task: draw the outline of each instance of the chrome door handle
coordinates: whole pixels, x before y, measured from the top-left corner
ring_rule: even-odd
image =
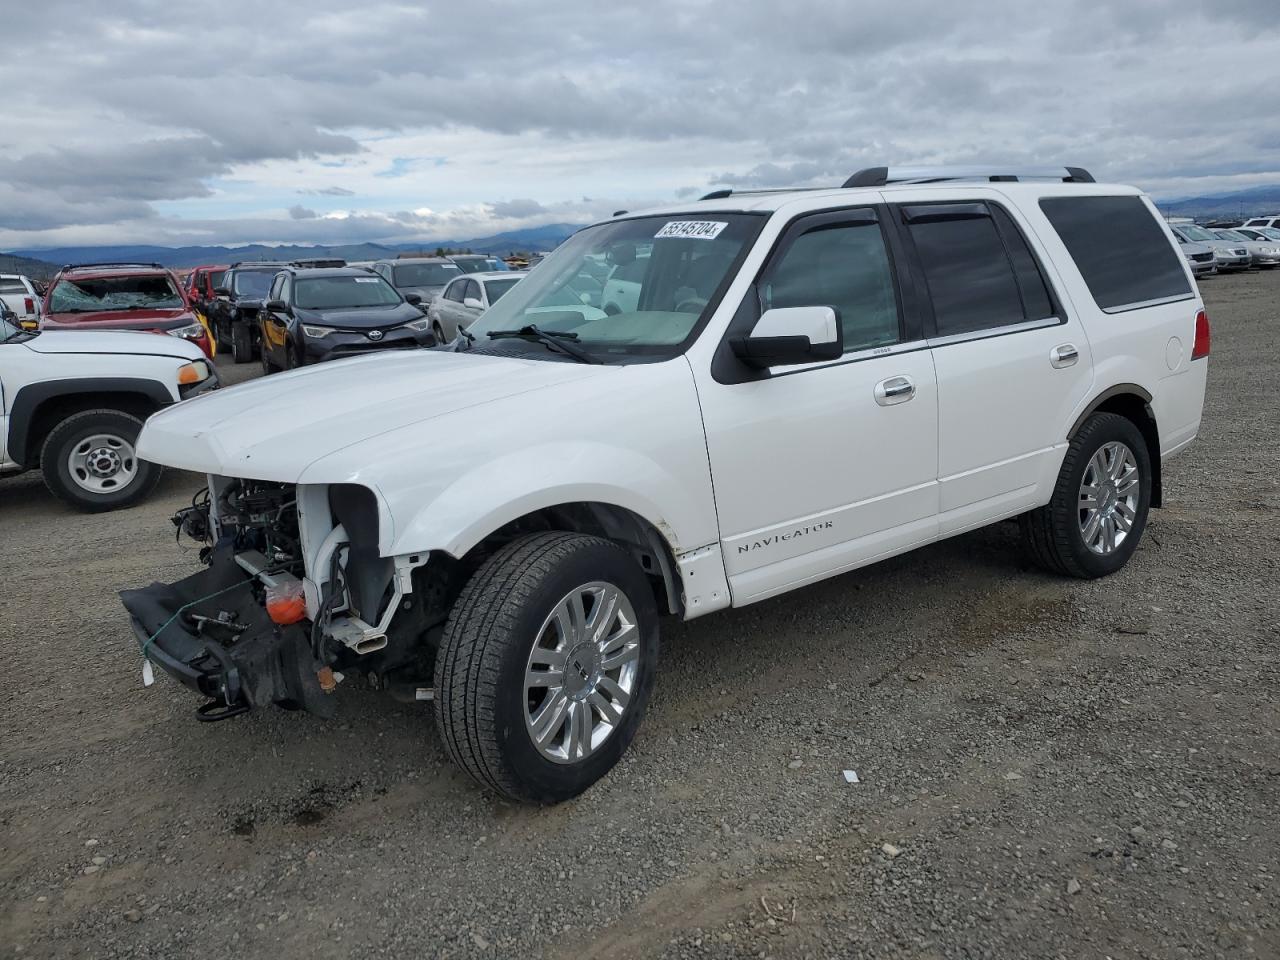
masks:
[[[1057,346],[1050,352],[1050,360],[1052,367],[1060,369],[1073,365],[1079,360],[1079,350],[1072,344],[1068,343]]]
[[[914,397],[916,390],[914,382],[908,376],[895,376],[882,381],[875,386],[874,391],[875,401],[882,406],[887,406],[905,402]]]

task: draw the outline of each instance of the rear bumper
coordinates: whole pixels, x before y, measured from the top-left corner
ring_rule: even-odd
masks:
[[[143,589],[121,591],[120,595],[142,655],[182,684],[208,700],[198,711],[204,719],[219,719],[275,703],[329,716],[334,712],[334,700],[321,689],[317,675],[320,668],[311,651],[308,623],[281,627],[271,621],[257,596],[254,580],[238,566],[228,550],[218,550],[209,568],[171,584],[154,583]]]

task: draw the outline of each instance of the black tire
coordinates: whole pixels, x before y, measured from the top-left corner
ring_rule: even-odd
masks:
[[[624,549],[609,541],[575,533],[542,533],[511,542],[488,559],[471,578],[454,605],[443,635],[435,668],[436,719],[440,735],[452,759],[482,785],[512,799],[554,804],[578,795],[611,769],[629,745],[642,719],[653,682],[658,646],[658,617],[652,589],[642,570]],[[612,734],[582,760],[558,763],[541,755],[526,728],[525,671],[540,628],[555,606],[577,587],[601,580],[619,588],[634,609],[639,636],[637,671],[630,701]]]
[[[233,323],[231,331],[231,351],[233,361],[238,364],[251,362],[253,358],[253,345],[251,332],[245,323]]]
[[[1049,571],[1083,579],[1093,579],[1114,573],[1125,565],[1138,546],[1148,518],[1152,487],[1152,466],[1145,438],[1133,421],[1117,414],[1097,413],[1088,418],[1069,444],[1050,503],[1019,517],[1023,543],[1032,560]],[[1133,454],[1139,473],[1138,498],[1131,527],[1123,541],[1107,554],[1095,553],[1086,543],[1080,523],[1080,488],[1090,461],[1103,446],[1112,442],[1124,443]]]
[[[278,368],[269,358],[269,352],[264,345],[260,352],[260,361],[263,375],[266,376],[276,372]]]
[[[445,338],[443,329],[438,322],[433,322],[432,326],[432,330],[437,346],[446,344],[448,342]]]
[[[286,343],[285,348],[285,357],[284,370],[292,370],[302,366],[296,349],[292,343]]]
[[[58,498],[84,512],[102,512],[130,506],[143,499],[154,489],[162,474],[162,467],[136,458],[136,471],[127,484],[107,492],[95,493],[79,485],[72,474],[68,460],[76,445],[97,434],[115,436],[135,447],[142,420],[118,410],[96,409],[75,414],[60,423],[48,434],[41,448],[41,466],[47,488]]]

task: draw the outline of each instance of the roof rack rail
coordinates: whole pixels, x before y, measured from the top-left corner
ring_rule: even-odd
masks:
[[[133,267],[138,267],[150,269],[166,269],[163,265],[153,262],[129,261],[119,261],[117,262],[101,262],[66,264],[61,268],[63,271],[87,269]]]
[[[726,188],[712,191],[698,198],[703,201],[707,200],[722,199],[733,195],[733,190]]]
[[[290,265],[284,261],[262,260],[249,260],[247,261],[239,261],[232,263],[228,269],[233,269],[243,267],[282,267]]]
[[[1094,183],[1094,177],[1082,167],[1030,167],[1018,169],[980,166],[934,167],[914,167],[892,168],[881,166],[866,168],[855,173],[844,182],[843,187],[876,187],[899,183],[923,184],[959,180],[983,180],[991,182],[1016,182],[1024,180],[1051,180],[1069,183]]]

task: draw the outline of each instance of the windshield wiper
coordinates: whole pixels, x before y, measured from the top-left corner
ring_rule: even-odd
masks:
[[[583,363],[598,364],[603,362],[575,344],[580,338],[577,333],[562,331],[544,331],[532,323],[515,330],[506,330],[492,331],[487,334],[490,339],[507,339],[512,338],[540,342],[553,349],[557,349]]]

